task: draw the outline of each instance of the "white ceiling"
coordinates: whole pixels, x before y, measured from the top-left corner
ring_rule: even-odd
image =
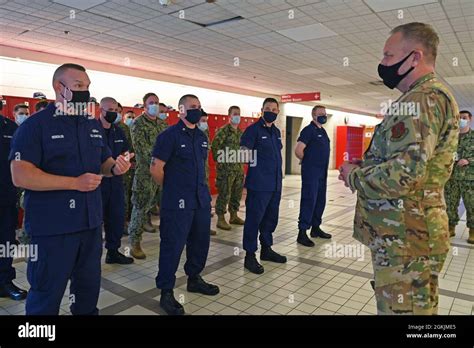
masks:
[[[178,76],[276,95],[317,91],[321,91],[322,101],[327,105],[371,113],[380,112],[380,104],[384,99],[397,97],[399,93],[370,83],[378,80],[377,67],[381,58],[383,45],[391,28],[403,23],[418,21],[432,24],[441,38],[437,63],[437,73],[450,83],[461,108],[471,108],[474,97],[474,0],[217,0],[213,4],[202,0],[174,0],[170,6],[164,8],[155,0],[0,0],[0,45],[16,47]],[[207,23],[237,16],[244,19],[210,26],[206,28],[192,22]],[[399,9],[393,3],[403,7],[403,19],[399,19]],[[344,59],[350,64],[344,66]]]

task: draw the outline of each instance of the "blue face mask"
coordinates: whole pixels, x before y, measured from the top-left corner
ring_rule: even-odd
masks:
[[[237,115],[232,115],[231,118],[231,123],[235,125],[236,125],[240,124],[241,116]]]
[[[198,128],[202,131],[204,131],[208,129],[208,125],[207,122],[199,122],[198,124]]]
[[[460,119],[460,127],[461,129],[465,128],[468,124],[469,121],[466,119]]]
[[[15,117],[16,122],[19,126],[20,125],[28,118],[28,115],[24,114],[17,114]]]
[[[122,115],[119,113],[117,113],[117,117],[115,121],[114,120],[114,124],[118,124],[120,123],[122,119]]]
[[[166,113],[159,113],[159,118],[162,120],[166,120],[168,116],[168,114]]]
[[[322,116],[317,116],[317,122],[322,125],[323,123],[324,125],[327,121],[327,115],[320,115]]]
[[[125,124],[129,127],[131,127],[131,124],[132,126],[134,120],[132,118],[128,118],[125,120]]]
[[[268,123],[271,123],[275,121],[277,117],[277,114],[273,112],[268,111],[264,111],[263,115],[263,119]]]
[[[150,116],[157,116],[159,111],[158,106],[157,104],[151,104],[147,106],[147,111]]]

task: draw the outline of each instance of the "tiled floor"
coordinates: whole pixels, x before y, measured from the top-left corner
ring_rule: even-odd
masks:
[[[281,265],[264,262],[265,274],[258,276],[243,270],[244,253],[241,248],[242,227],[235,227],[230,231],[218,230],[218,235],[212,237],[207,266],[203,275],[206,280],[220,285],[221,293],[213,298],[186,292],[186,277],[183,270],[184,258],[181,263],[177,275],[177,287],[174,294],[184,305],[187,313],[208,315],[288,314],[303,315],[314,314],[371,315],[376,313],[375,301],[369,281],[372,277],[372,269],[368,250],[357,256],[345,257],[325,255],[327,250],[326,246],[335,243],[342,245],[361,246],[352,239],[352,221],[354,213],[355,197],[339,182],[335,171],[330,171],[328,183],[328,199],[323,221],[323,229],[333,235],[332,241],[316,239],[316,248],[307,248],[297,245],[295,241],[299,208],[300,176],[287,176],[284,182],[283,196],[281,201],[279,225],[274,235],[275,250],[288,256],[288,263]],[[159,291],[155,287],[155,280],[159,250],[159,234],[145,233],[143,247],[147,255],[147,260],[136,260],[135,264],[127,266],[109,265],[103,264],[102,287],[98,305],[101,314],[148,315],[164,314],[159,305]],[[464,215],[453,239],[450,253],[440,277],[440,314],[457,314],[472,315],[474,299],[474,248],[466,243],[468,233]],[[0,298],[0,314],[24,314],[24,304]],[[28,289],[25,262],[19,260],[15,263],[18,284]],[[61,314],[69,314],[68,297],[65,293],[61,307]],[[127,239],[123,238],[124,247],[128,246]],[[245,207],[241,207],[241,215],[244,216]],[[216,220],[215,216],[212,223],[215,228]]]

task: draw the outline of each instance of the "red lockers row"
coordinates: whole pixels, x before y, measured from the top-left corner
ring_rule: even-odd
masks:
[[[361,159],[362,157],[364,146],[364,127],[348,126],[337,126],[336,135],[336,169],[345,161],[350,161],[356,159]]]
[[[0,113],[5,116],[14,120],[13,113],[14,106],[18,104],[24,104],[29,105],[30,115],[35,112],[35,104],[40,101],[38,99],[12,96],[0,96],[0,100],[3,104],[3,109]],[[208,123],[211,142],[217,130],[229,122],[229,118],[227,115],[209,114]],[[216,166],[211,153],[209,156],[209,164],[210,168],[209,175],[209,181],[211,194],[216,194],[217,190],[215,185],[216,175]],[[242,117],[239,129],[244,130],[249,125],[257,121],[257,118],[247,117]],[[166,122],[170,125],[176,124],[178,121],[178,111],[171,111]],[[122,114],[130,110],[134,112],[136,116],[140,115],[143,111],[143,109],[124,106]],[[98,107],[94,109],[96,118],[100,115]],[[52,102],[52,99],[47,101]]]

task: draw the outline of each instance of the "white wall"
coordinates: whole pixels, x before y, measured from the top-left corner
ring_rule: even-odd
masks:
[[[148,92],[154,92],[159,96],[161,101],[176,108],[179,98],[183,95],[188,93],[195,94],[199,97],[203,107],[208,113],[227,114],[228,106],[235,105],[240,106],[243,116],[253,116],[260,112],[263,98],[174,83],[93,70],[87,70],[91,81],[90,94],[98,100],[106,96],[111,96],[115,98],[124,106],[131,106],[142,102],[143,95]],[[5,57],[0,57],[0,95],[8,95],[28,97],[32,97],[34,92],[43,92],[49,99],[55,99],[51,84],[52,76],[58,65],[40,62],[29,61]],[[327,109],[328,114],[333,115],[325,126],[331,141],[331,151],[330,168],[334,167],[335,137],[336,125],[344,125],[344,117],[349,116],[349,125],[374,125],[381,122],[373,117]],[[283,144],[285,148],[285,140],[286,116],[303,117],[303,121],[298,132],[311,122],[311,114],[312,106],[292,103],[287,103],[280,106],[281,112],[280,116],[277,120],[277,126],[281,129]],[[293,164],[294,173],[299,173],[299,166]],[[285,155],[285,149],[283,149],[283,159]]]
[[[196,87],[129,76],[97,71],[87,70],[91,81],[90,92],[98,101],[105,96],[115,97],[123,106],[132,106],[138,103],[142,103],[142,96],[148,92],[154,92],[160,97],[160,101],[177,108],[178,100],[182,95],[190,93],[198,96],[204,109],[209,113],[227,114],[229,106],[234,105],[240,106],[243,116],[252,116],[252,114],[260,111],[263,100],[262,98]],[[50,100],[55,98],[51,84],[53,74],[58,65],[0,57],[0,94],[27,97],[32,97],[34,92],[43,92]]]

